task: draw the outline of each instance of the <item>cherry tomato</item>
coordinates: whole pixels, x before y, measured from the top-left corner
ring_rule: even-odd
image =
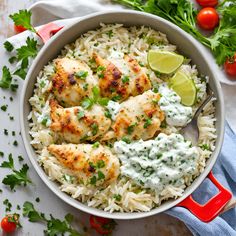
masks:
[[[1,227],[3,231],[7,233],[11,233],[15,231],[17,226],[18,225],[14,222],[10,222],[9,220],[9,216],[7,216],[3,218],[1,222]]]
[[[218,0],[196,0],[199,5],[203,7],[214,7],[218,4]]]
[[[235,80],[236,78],[236,52],[235,54],[232,58],[228,58],[225,62],[224,64],[224,68],[227,74],[231,76],[234,76]]]
[[[27,29],[20,25],[14,25],[14,29],[16,33],[20,33],[26,30]]]
[[[111,233],[115,227],[116,224],[114,220],[101,217],[99,217],[91,215],[90,218],[90,223],[91,227],[95,229],[99,234],[106,235]]]
[[[201,9],[197,15],[197,22],[199,26],[203,29],[208,30],[212,30],[218,25],[219,21],[219,16],[217,12],[214,8],[210,7],[206,7],[206,8]]]

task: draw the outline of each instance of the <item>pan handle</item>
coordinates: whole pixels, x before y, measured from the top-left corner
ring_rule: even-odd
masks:
[[[178,206],[184,207],[188,209],[190,211],[198,218],[202,221],[205,222],[209,222],[219,215],[221,211],[224,207],[229,201],[232,197],[232,193],[230,192],[219,183],[213,175],[211,171],[206,178],[209,178],[214,185],[218,188],[219,192],[209,200],[203,205],[200,204],[195,201],[192,197],[192,195],[189,196],[177,205]]]
[[[37,31],[37,35],[41,38],[44,44],[49,40],[52,36],[63,28],[63,26],[59,26],[56,24],[52,22],[50,23],[49,23],[43,26]]]

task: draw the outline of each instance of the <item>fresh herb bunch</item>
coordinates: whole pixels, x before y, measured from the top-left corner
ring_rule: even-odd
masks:
[[[13,45],[8,41],[7,40],[4,44],[4,48],[5,48],[7,52],[11,53],[12,57],[9,58],[9,63],[13,64],[13,63],[17,62],[20,66],[14,71],[10,72],[9,68],[5,65],[2,69],[2,75],[0,78],[0,87],[4,89],[10,89],[14,92],[18,89],[18,85],[14,83],[12,83],[12,78],[13,76],[17,76],[24,80],[26,76],[29,65],[29,59],[31,58],[35,58],[38,52],[38,47],[37,42],[38,41],[33,38],[27,37],[26,42],[27,43],[19,48],[15,49]],[[31,12],[27,10],[20,10],[20,11],[9,16],[14,21],[15,25],[19,26],[19,25],[33,32],[33,33],[37,33],[35,29],[31,23]]]
[[[112,0],[115,2],[127,6],[136,10],[145,12],[153,14],[161,17],[175,24],[194,37],[204,45],[212,50],[214,56],[218,65],[222,65],[228,57],[232,57],[236,51],[236,0],[224,0],[218,5],[217,10],[220,13],[221,17],[219,26],[214,30],[213,34],[209,38],[200,33],[196,26],[195,18],[197,13],[196,8],[195,10],[191,1],[189,0]]]
[[[50,219],[46,218],[44,213],[41,213],[36,210],[31,202],[25,202],[23,206],[23,216],[28,217],[29,222],[45,222],[47,225],[47,229],[44,231],[45,235],[50,236],[62,235],[77,236],[81,236],[83,235],[73,228],[72,228],[71,224],[73,220],[73,215],[69,214],[65,216],[64,220],[57,219],[50,215]]]
[[[6,175],[4,179],[3,178],[2,183],[9,186],[11,190],[14,190],[16,186],[22,185],[26,186],[28,184],[32,183],[27,174],[29,168],[27,164],[24,164],[22,168],[20,170],[16,170],[14,166],[14,162],[12,156],[12,154],[11,153],[8,157],[8,161],[4,161],[1,165],[0,167],[5,168],[11,169],[12,170],[12,174]]]

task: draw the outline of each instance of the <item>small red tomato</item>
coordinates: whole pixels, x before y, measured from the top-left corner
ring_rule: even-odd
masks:
[[[219,16],[217,12],[214,8],[210,7],[206,7],[206,8],[201,9],[197,15],[197,22],[199,26],[203,29],[208,30],[213,30],[219,23]]]
[[[1,222],[1,227],[3,231],[7,233],[11,233],[15,231],[17,226],[18,225],[14,222],[10,222],[9,220],[9,216],[7,216],[3,218]]]
[[[214,7],[218,4],[218,0],[196,0],[199,5],[203,7]]]
[[[224,64],[224,68],[227,74],[231,76],[234,76],[234,79],[236,79],[236,52],[235,54],[232,58],[228,58],[225,62]]]
[[[90,218],[90,223],[91,227],[95,229],[99,234],[104,235],[110,234],[114,229],[116,224],[116,222],[114,220],[101,217],[99,217],[91,215]]]
[[[26,31],[24,30],[28,30],[27,29],[20,25],[14,25],[14,30],[16,33],[20,33]]]

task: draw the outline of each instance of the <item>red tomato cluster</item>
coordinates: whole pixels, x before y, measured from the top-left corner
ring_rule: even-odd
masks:
[[[220,19],[219,15],[214,7],[218,5],[218,0],[196,0],[196,1],[199,5],[203,7],[198,13],[196,19],[197,23],[199,27],[205,30],[214,30],[219,24]],[[229,75],[236,79],[236,52],[235,55],[231,58],[229,58],[225,61],[224,66],[225,72]]]

